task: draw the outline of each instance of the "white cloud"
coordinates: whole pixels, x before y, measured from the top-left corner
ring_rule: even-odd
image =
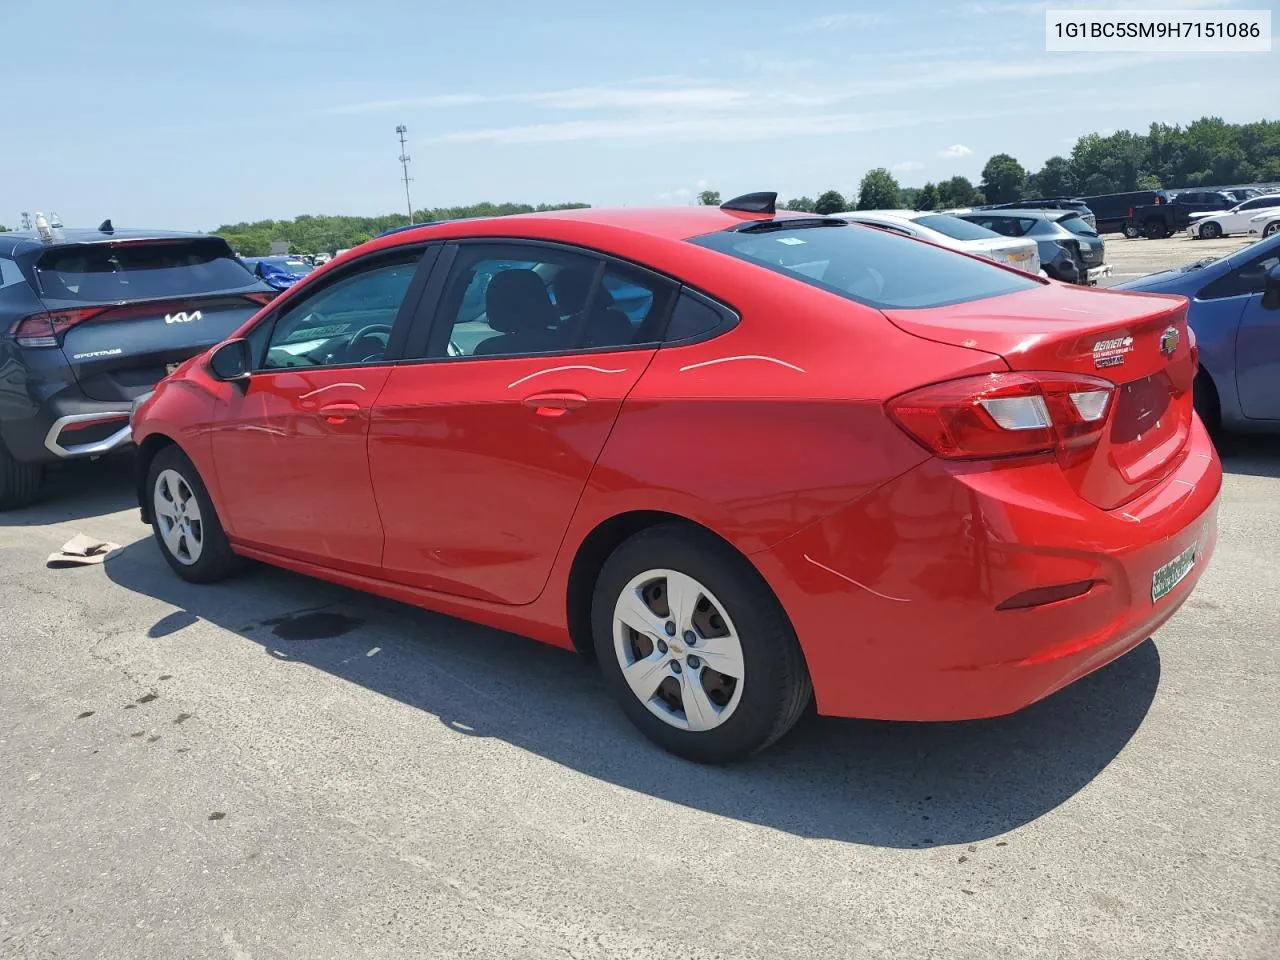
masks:
[[[1136,0],[1034,0],[1021,0],[1017,3],[1006,0],[980,0],[963,4],[958,8],[961,17],[975,17],[1014,14],[1039,17],[1049,10],[1087,9],[1092,10],[1191,10],[1235,5],[1235,0]]]
[[[442,108],[498,104],[526,104],[566,110],[663,108],[703,109],[721,107],[748,100],[751,95],[748,90],[719,86],[671,86],[634,87],[620,86],[583,87],[541,92],[516,92],[500,94],[460,93],[433,95],[413,98],[367,101],[325,109],[319,112],[331,114],[362,114],[414,108]]]
[[[891,171],[897,173],[903,173],[920,170],[924,168],[924,164],[918,161],[913,160],[909,160],[893,164],[890,168]]]
[[[876,26],[892,22],[893,18],[887,15],[878,13],[841,13],[816,17],[798,24],[796,29],[804,31],[823,31],[856,27],[867,27]]]
[[[969,147],[962,144],[954,144],[938,152],[938,156],[944,158],[959,158],[971,155],[974,151]]]
[[[708,180],[704,179],[699,179],[696,183],[696,189],[701,190],[699,191],[709,188],[710,185]]]

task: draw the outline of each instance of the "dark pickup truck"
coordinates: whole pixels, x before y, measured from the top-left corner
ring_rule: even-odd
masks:
[[[1130,208],[1123,229],[1124,235],[1129,238],[1146,237],[1150,239],[1158,239],[1168,237],[1186,228],[1192,213],[1230,209],[1237,202],[1224,192],[1187,190],[1170,196],[1163,193],[1157,194],[1154,203],[1139,205]]]

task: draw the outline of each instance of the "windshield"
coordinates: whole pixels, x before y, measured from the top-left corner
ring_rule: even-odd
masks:
[[[203,294],[244,288],[254,283],[253,276],[219,237],[69,246],[49,250],[37,261],[36,270],[44,296],[51,298],[96,302],[163,298]]]
[[[995,232],[957,217],[943,214],[936,214],[917,218],[913,222],[921,226],[935,231],[956,240],[987,240],[1000,237]]]
[[[690,242],[763,267],[853,301],[881,309],[938,307],[1003,295],[1036,287],[1040,281],[949,250],[881,231],[844,226],[826,226],[747,232],[722,231],[694,238]]]

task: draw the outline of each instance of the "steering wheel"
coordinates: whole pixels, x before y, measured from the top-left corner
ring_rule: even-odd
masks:
[[[352,352],[364,339],[373,339],[381,342],[382,349],[381,353],[371,353],[360,358],[358,362],[372,362],[380,359],[384,356],[392,330],[392,325],[383,323],[375,323],[363,327],[350,338],[347,349]]]

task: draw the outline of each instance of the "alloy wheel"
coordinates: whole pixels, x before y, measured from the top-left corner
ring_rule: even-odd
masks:
[[[195,564],[199,559],[203,550],[204,528],[198,501],[191,486],[175,469],[165,469],[157,475],[153,497],[153,508],[165,547],[178,562],[188,566]]]
[[[736,628],[721,602],[706,587],[689,575],[667,569],[652,569],[633,577],[615,602],[613,618],[613,646],[625,680],[634,695],[654,715],[675,728],[696,732],[711,730],[728,721],[741,701],[745,673],[743,651]]]

